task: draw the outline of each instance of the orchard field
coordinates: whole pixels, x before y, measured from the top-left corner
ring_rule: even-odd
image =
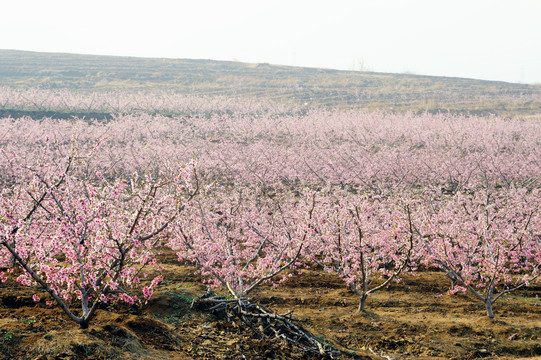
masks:
[[[0,88],[0,152],[0,280],[0,358],[54,359],[323,358],[362,359],[535,358],[541,354],[541,118],[394,113],[297,107],[269,101],[181,95],[165,91],[150,94],[106,93]]]

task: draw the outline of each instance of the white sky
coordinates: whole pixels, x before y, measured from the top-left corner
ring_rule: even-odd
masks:
[[[39,51],[132,56],[232,60],[342,69],[358,69],[382,72],[409,72],[418,74],[454,76],[528,83],[541,83],[541,0],[327,0],[274,0],[270,1],[246,0],[147,0],[1,0],[0,5],[0,48]]]

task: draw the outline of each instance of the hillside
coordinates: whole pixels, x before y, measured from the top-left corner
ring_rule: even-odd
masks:
[[[310,106],[320,106],[344,108],[358,108],[370,110],[429,112],[450,111],[454,113],[493,114],[504,116],[533,116],[541,113],[541,86],[469,79],[400,74],[348,71],[208,60],[145,58],[81,55],[58,53],[44,53],[10,50],[0,50],[0,85],[19,88],[34,87],[76,89],[80,91],[142,91],[171,90],[184,94],[195,94],[266,98]]]

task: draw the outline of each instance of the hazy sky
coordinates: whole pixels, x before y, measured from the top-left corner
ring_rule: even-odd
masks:
[[[148,0],[1,0],[0,5],[0,48],[40,51],[133,56],[230,60],[328,68],[368,70],[380,72],[403,72],[541,84],[541,0],[331,0],[327,1],[283,0],[262,1],[252,0]]]

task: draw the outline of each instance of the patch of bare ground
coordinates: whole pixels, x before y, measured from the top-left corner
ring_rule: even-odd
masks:
[[[415,277],[409,275],[402,281],[369,297],[367,313],[356,314],[357,298],[335,275],[319,270],[306,270],[278,288],[263,286],[253,294],[253,300],[281,314],[291,310],[297,322],[322,341],[341,351],[341,359],[508,359],[541,358],[541,309],[540,288],[530,288],[507,297],[496,304],[494,321],[485,316],[483,304],[467,295],[446,296],[448,281],[442,272],[424,271]],[[179,265],[174,254],[161,255],[165,263],[163,274],[166,280],[162,283],[149,303],[141,308],[122,306],[102,307],[88,329],[82,331],[59,310],[45,305],[46,294],[38,304],[30,298],[38,290],[20,286],[12,281],[5,282],[0,289],[0,359],[37,359],[41,360],[64,359],[306,359],[307,355],[291,345],[262,337],[235,318],[227,318],[211,313],[203,306],[190,307],[193,298],[207,291],[189,266]]]

